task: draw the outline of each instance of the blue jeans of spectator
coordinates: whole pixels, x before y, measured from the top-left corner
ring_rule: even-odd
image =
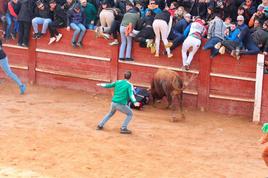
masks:
[[[81,42],[85,34],[86,30],[86,28],[83,24],[79,23],[80,24],[71,23],[70,26],[74,31],[73,37],[72,38],[72,42],[76,42],[77,37],[79,33],[80,33],[80,34],[77,41],[79,43]]]
[[[12,23],[13,20],[14,24],[13,28],[12,33],[15,34],[19,31],[19,23],[16,18],[12,16],[8,13],[6,13],[6,19],[7,25],[5,35],[6,33],[6,37],[9,37],[10,35]]]
[[[132,118],[133,114],[133,113],[129,106],[127,105],[120,104],[112,102],[111,104],[111,108],[110,111],[103,119],[99,124],[99,126],[103,127],[108,120],[114,115],[116,111],[119,111],[127,115],[123,123],[121,128],[123,129],[127,129],[128,125]]]
[[[32,24],[34,32],[34,33],[38,33],[38,25],[40,24],[44,25],[42,27],[42,29],[41,33],[44,34],[46,33],[48,26],[48,25],[52,20],[49,18],[34,17],[36,18],[32,19]]]
[[[174,50],[176,48],[181,44],[183,43],[184,39],[185,39],[183,34],[179,33],[174,33],[172,41],[173,44],[172,45],[170,48],[170,50]]]
[[[17,77],[18,76],[11,71],[8,61],[8,58],[6,57],[2,59],[0,59],[0,65],[3,70],[6,74],[6,75],[12,79],[16,82],[18,86],[21,86],[22,84],[21,80]]]
[[[206,43],[203,48],[203,49],[207,50],[205,49],[211,49],[211,56],[215,56],[219,53],[219,49],[217,49],[214,47],[217,43],[222,41],[220,38],[216,37],[211,37]]]
[[[120,26],[120,28],[121,42],[119,54],[119,58],[131,58],[132,42],[132,38],[131,36],[127,36],[125,35],[125,31],[126,27],[122,26]],[[126,56],[125,53],[125,48],[126,50]]]
[[[241,49],[240,54],[245,54],[246,56],[246,54],[250,55],[254,55],[259,53],[260,51],[260,50],[256,43],[251,39],[249,39],[246,44],[245,47],[247,50],[242,50]]]

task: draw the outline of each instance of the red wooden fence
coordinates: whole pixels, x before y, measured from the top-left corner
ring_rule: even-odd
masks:
[[[63,36],[61,41],[51,45],[47,45],[49,39],[48,35],[41,39],[37,40],[30,40],[30,48],[22,48],[17,46],[11,42],[4,45],[14,71],[26,81],[40,85],[56,87],[63,87],[100,93],[108,93],[107,90],[96,87],[95,83],[114,81],[123,77],[124,70],[131,70],[133,73],[132,83],[138,86],[148,87],[155,71],[159,68],[170,68],[180,73],[184,72],[181,68],[182,64],[181,57],[181,48],[175,49],[173,58],[169,59],[163,55],[159,58],[155,58],[148,49],[140,48],[137,43],[133,43],[133,53],[134,62],[118,61],[118,46],[109,46],[107,40],[100,38],[96,39],[93,32],[88,31],[84,39],[84,47],[81,49],[72,49],[71,42],[72,33],[61,29]],[[228,55],[217,56],[214,60],[209,58],[209,51],[203,51],[201,48],[195,56],[190,69],[186,75],[198,74],[198,76],[189,86],[185,92],[184,102],[185,106],[234,115],[240,115],[252,117],[254,102],[256,64],[256,55],[250,56],[244,56],[238,61]],[[264,107],[268,107],[268,101],[264,101]],[[266,91],[268,86],[265,84]],[[267,77],[264,78],[267,82]]]

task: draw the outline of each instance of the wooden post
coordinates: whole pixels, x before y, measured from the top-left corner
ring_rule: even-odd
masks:
[[[111,73],[110,71],[111,78],[110,76],[111,81],[116,81],[118,78],[118,66],[119,68],[118,63],[119,47],[119,45],[115,46],[110,47],[113,49],[111,49],[112,51],[111,66]]]
[[[261,109],[262,98],[263,80],[264,62],[264,55],[262,54],[258,54],[257,58],[256,75],[255,92],[254,110],[253,117],[253,122],[260,122],[261,118],[260,119]]]
[[[209,56],[210,52],[208,49],[207,51],[203,51],[199,53],[199,68],[198,87],[198,96],[197,107],[202,111],[208,110],[209,95],[210,85],[210,78],[211,64],[211,60],[212,60]]]
[[[29,41],[28,58],[28,75],[30,84],[33,85],[35,83],[36,79],[36,70],[35,72],[37,55],[36,53],[37,43],[35,39],[30,39]]]

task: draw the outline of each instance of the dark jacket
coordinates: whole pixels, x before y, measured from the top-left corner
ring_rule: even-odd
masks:
[[[247,42],[250,37],[250,32],[248,26],[246,24],[242,24],[244,25],[238,26],[237,27],[240,31],[240,33],[238,37],[239,37],[239,41],[243,43],[243,45],[247,44]]]
[[[170,18],[170,13],[168,11],[164,10],[165,11],[160,12],[162,13],[156,14],[154,19],[157,20],[158,19],[159,20],[163,20],[167,22],[168,25]]]
[[[181,33],[182,35],[188,25],[190,24],[188,23],[184,18],[180,20],[173,26],[172,31],[174,34]]]
[[[58,5],[57,5],[54,10],[53,13],[53,21],[57,21],[60,26],[66,26],[67,22],[67,15],[65,11]]]
[[[68,10],[67,15],[67,26],[70,26],[70,23],[73,23],[77,24],[81,23],[85,25],[85,19],[86,21],[84,10],[81,8],[79,13],[75,12],[74,9],[72,9]]]
[[[5,58],[6,56],[5,52],[3,51],[2,44],[2,40],[0,38],[0,60]]]
[[[49,18],[51,18],[52,15],[50,11],[48,6],[45,4],[44,5],[44,10],[42,10],[36,7],[34,11],[34,17]]]
[[[19,12],[21,7],[21,3],[19,1],[16,5],[14,2],[10,1],[7,6],[11,5],[11,7],[16,14],[17,16]],[[13,16],[12,13],[8,7],[7,8],[7,13]]]
[[[18,16],[18,21],[28,22],[32,22],[31,21],[33,17],[33,6],[34,8],[33,0],[20,0],[21,6]]]
[[[254,42],[259,46],[257,47],[264,48],[262,49],[266,52],[268,52],[268,31],[267,31],[263,29],[257,29],[256,31],[251,34],[251,37]]]

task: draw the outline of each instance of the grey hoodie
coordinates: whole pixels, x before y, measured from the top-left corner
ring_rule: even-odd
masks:
[[[207,34],[208,38],[215,37],[217,37],[223,40],[224,38],[224,33],[226,29],[226,27],[222,19],[216,16],[215,17],[209,24],[208,35]]]

